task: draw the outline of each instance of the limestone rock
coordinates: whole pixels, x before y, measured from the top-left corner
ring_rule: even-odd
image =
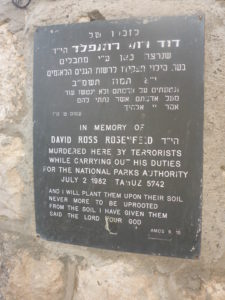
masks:
[[[24,156],[24,151],[21,139],[18,137],[11,137],[0,133],[0,217],[4,216],[10,219],[20,219],[22,216],[21,202],[24,185],[20,175],[19,174],[17,169],[17,165]]]
[[[8,30],[8,26],[7,22],[0,27],[0,46],[1,50],[0,55],[0,112],[0,126],[6,125],[6,121],[12,123],[18,118],[20,113],[23,112],[23,102],[25,79],[26,75],[25,74],[24,59],[19,53],[16,47],[17,41],[17,37]]]
[[[64,266],[62,262],[58,260],[48,258],[42,255],[39,259],[32,257],[30,253],[26,250],[18,253],[14,260],[15,264],[14,268],[10,272],[7,286],[4,291],[5,296],[5,300],[53,300],[63,300],[64,289],[63,276]]]
[[[149,274],[144,273],[136,273],[134,267],[120,261],[112,263],[108,261],[105,265],[100,265],[96,267],[92,265],[79,270],[78,277],[78,285],[76,291],[75,291],[73,300],[100,300],[98,299],[111,300],[119,299],[124,300],[145,300],[152,299],[150,300],[167,299],[165,298],[160,298],[160,290],[157,291],[152,284],[153,280],[153,276],[149,276]]]
[[[215,279],[211,281],[205,285],[205,298],[203,299],[223,300],[225,299],[225,282],[218,278],[218,280],[215,280]]]

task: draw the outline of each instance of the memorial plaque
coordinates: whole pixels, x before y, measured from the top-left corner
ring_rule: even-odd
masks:
[[[125,251],[190,258],[198,257],[200,250],[201,220],[202,170],[203,108],[204,27],[204,17],[197,15],[108,21],[99,21],[88,23],[50,26],[38,28],[35,34],[34,51],[34,172],[36,223],[37,231],[41,237],[51,240],[87,246]]]

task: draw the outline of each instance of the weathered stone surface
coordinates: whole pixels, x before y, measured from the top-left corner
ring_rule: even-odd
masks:
[[[65,266],[61,259],[57,257],[53,257],[46,253],[44,248],[39,244],[32,240],[21,235],[11,233],[9,234],[5,233],[0,235],[1,240],[0,245],[0,299],[9,300],[53,300],[51,299],[60,300],[64,298],[65,288],[65,284],[64,280],[65,274]]]
[[[23,215],[23,211],[21,206],[21,202],[24,185],[20,175],[17,169],[17,165],[24,156],[24,151],[22,142],[21,138],[17,137],[13,137],[0,134],[0,217],[6,217],[10,219],[20,219]]]
[[[33,258],[27,251],[19,251],[16,257],[14,258],[15,262],[15,266],[9,275],[9,279],[5,293],[6,295],[6,300],[16,299],[31,300],[59,300],[63,299],[63,288],[64,286],[62,273],[63,271],[63,265],[60,261],[42,256],[38,259]]]
[[[147,274],[144,272],[136,272],[133,266],[119,261],[117,262],[106,261],[104,264],[96,266],[86,266],[80,269],[78,275],[78,285],[74,294],[73,300],[86,300],[93,299],[91,300],[103,299],[107,300],[120,299],[126,300],[137,299],[135,300],[148,299],[155,300],[159,298],[162,291],[156,289],[158,288],[152,284],[155,281],[153,280],[154,274]]]
[[[219,278],[215,279],[210,281],[210,282],[204,285],[205,293],[205,295],[203,295],[202,299],[207,299],[220,300],[224,300],[225,298],[225,282],[223,281]]]
[[[224,299],[225,288],[224,273],[212,274],[213,267],[206,267],[199,261],[194,262],[190,261],[190,264],[182,264],[182,260],[177,259],[175,263],[181,261],[181,267],[176,270],[171,270],[171,266],[169,263],[167,271],[165,264],[163,273],[158,272],[158,267],[157,262],[151,266],[144,263],[139,260],[131,261],[121,259],[117,261],[103,260],[98,259],[94,262],[83,262],[78,269],[77,276],[78,283],[75,283],[74,297],[73,300],[99,299],[101,297],[105,300],[117,299],[128,300],[126,299],[139,300],[146,300],[151,299],[155,300],[168,299],[191,300],[204,300],[208,299],[215,300],[220,300]]]
[[[16,36],[11,33],[8,29],[8,22],[0,26],[0,46],[1,50],[0,55],[0,113],[0,126],[6,125],[7,121],[11,123],[15,122],[18,118],[23,108],[23,99],[25,91],[24,88],[26,73],[24,67],[24,57],[19,54],[17,48],[16,49],[17,40]]]

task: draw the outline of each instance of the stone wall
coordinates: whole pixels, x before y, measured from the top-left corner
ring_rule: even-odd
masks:
[[[114,299],[187,300],[191,299],[206,300],[225,300],[225,131],[225,0],[217,0],[98,0],[32,0],[27,10],[21,10],[12,5],[11,0],[1,0],[0,7],[0,300],[77,300]],[[200,260],[189,260],[116,252],[50,242],[37,238],[35,231],[32,159],[32,92],[33,36],[36,26],[51,24],[86,22],[102,16],[91,12],[96,9],[107,19],[118,19],[123,18],[166,15],[205,14],[205,99],[203,211],[202,244]]]

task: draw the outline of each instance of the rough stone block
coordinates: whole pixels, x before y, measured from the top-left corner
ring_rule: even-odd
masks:
[[[23,210],[21,206],[22,195],[24,188],[24,184],[19,173],[17,169],[18,164],[24,156],[24,150],[21,138],[17,137],[8,136],[4,134],[0,134],[0,217],[6,217],[10,219],[21,219],[23,215]]]

